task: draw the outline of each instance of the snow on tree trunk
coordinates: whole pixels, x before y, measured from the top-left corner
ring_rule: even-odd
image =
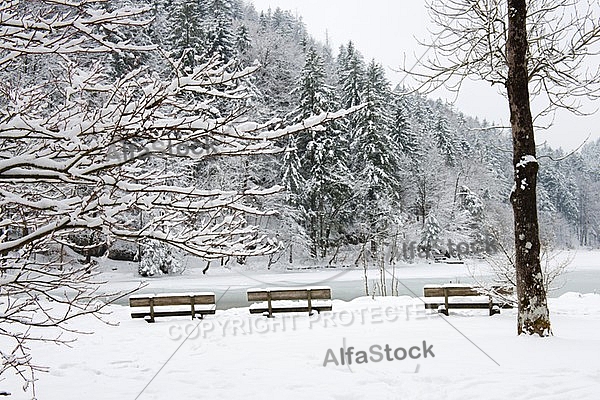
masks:
[[[508,72],[507,89],[509,101],[513,143],[513,160],[515,185],[510,197],[513,208],[514,216],[518,309],[517,334],[537,334],[541,336],[551,335],[551,328],[539,254],[540,246],[536,194],[538,164],[536,158],[534,131],[529,97],[527,59],[528,49],[526,19],[527,5],[525,0],[508,0],[509,11],[508,15],[509,27],[506,49],[508,62]]]

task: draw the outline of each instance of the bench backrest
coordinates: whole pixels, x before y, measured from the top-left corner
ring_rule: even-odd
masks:
[[[275,289],[271,290],[267,289],[249,290],[247,293],[248,301],[289,300],[305,300],[309,298],[309,290],[310,292],[310,299],[317,300],[324,300],[331,299],[331,288],[303,288],[301,289]]]
[[[424,287],[424,297],[443,297],[447,294],[448,297],[455,296],[481,296],[486,294],[482,292],[482,288],[480,288],[469,286],[448,286],[434,286]],[[492,287],[492,290],[499,294],[506,295],[512,294],[512,291],[509,289],[497,286],[498,287]]]
[[[167,294],[151,295],[145,296],[141,295],[133,296],[129,298],[130,307],[148,307],[152,305],[155,306],[168,306],[189,305],[193,304],[198,305],[215,304],[215,294],[203,293],[205,294],[183,294],[171,295]]]
[[[443,297],[447,294],[449,296],[481,296],[482,294],[473,287],[465,286],[441,286],[437,287],[424,287],[424,297]]]

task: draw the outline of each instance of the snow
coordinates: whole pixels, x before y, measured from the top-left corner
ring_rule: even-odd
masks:
[[[516,168],[520,168],[525,166],[529,163],[537,163],[537,159],[532,155],[524,155],[526,156],[522,156],[519,162],[518,164],[517,162]]]
[[[527,182],[526,178],[523,178],[521,181],[520,189],[523,190],[525,190],[527,187]]]
[[[175,296],[173,295],[182,296],[210,296],[215,294],[212,292],[179,292],[177,293],[171,293],[149,294],[145,295],[147,294],[142,295],[142,294],[128,296],[131,298],[140,299],[152,297],[155,298],[166,297]]]
[[[39,344],[33,345],[37,363],[54,366],[48,374],[38,375],[38,397],[46,399],[146,399],[185,398],[260,399],[268,392],[270,398],[303,399],[316,396],[321,399],[440,399],[484,398],[489,399],[595,399],[600,385],[600,364],[597,359],[600,343],[597,332],[600,327],[600,295],[569,293],[550,301],[555,337],[543,339],[515,336],[515,311],[502,310],[502,314],[490,317],[483,311],[451,311],[450,318],[424,311],[419,300],[408,297],[360,298],[350,302],[333,301],[333,312],[309,316],[305,314],[281,314],[272,319],[249,315],[247,308],[229,309],[198,322],[182,318],[163,318],[152,324],[130,318],[128,307],[113,306],[110,320],[120,324],[116,326],[105,325],[90,317],[76,322],[96,334],[80,337],[71,348]],[[375,345],[407,348],[423,343],[432,346],[433,357],[345,365],[323,364],[329,348],[339,360],[339,349],[352,346],[355,350],[365,350]],[[11,376],[1,387],[13,393],[13,398],[25,398]]]
[[[269,286],[269,288],[252,288],[247,290],[250,291],[263,292],[272,291],[285,290],[289,290],[292,289],[288,286],[289,287],[282,287],[284,286],[278,287],[273,287]],[[327,286],[312,286],[311,284],[310,289],[315,290],[330,290],[331,288]]]
[[[278,314],[272,319],[259,315],[250,315],[248,307],[230,308],[194,321],[186,317],[158,319],[153,325],[130,317],[130,307],[110,305],[109,326],[90,316],[71,321],[70,328],[95,333],[81,336],[69,347],[34,342],[31,346],[36,364],[51,366],[48,374],[37,374],[37,396],[41,399],[162,399],[166,398],[249,399],[275,398],[302,399],[315,396],[321,399],[511,399],[597,399],[600,386],[600,337],[600,294],[570,292],[549,300],[554,336],[545,339],[516,336],[516,310],[502,310],[501,314],[489,317],[486,310],[450,310],[449,318],[424,309],[422,300],[412,297],[360,297],[350,301],[332,300],[333,311],[309,316],[305,313]],[[421,345],[424,340],[436,356],[416,359],[370,361],[364,364],[338,365],[332,362],[323,365],[329,349],[340,362],[340,348],[367,351],[373,346],[409,349]],[[239,276],[235,271],[210,268],[211,280],[215,285],[244,286],[250,281],[260,279],[274,286],[318,276],[324,281],[341,271],[280,272],[251,271]],[[426,264],[403,266],[397,270],[405,277],[438,277],[442,285],[448,277],[464,276],[467,266]],[[198,292],[199,280],[191,270],[186,276],[146,280],[153,287],[163,286],[174,292]],[[599,271],[599,252],[577,252],[570,271]],[[20,389],[22,384],[15,376],[7,374],[0,388],[12,393],[11,400],[28,398]],[[103,273],[113,289],[135,279],[124,271],[120,263],[120,270]],[[362,274],[362,270],[350,270],[337,278],[351,280]]]

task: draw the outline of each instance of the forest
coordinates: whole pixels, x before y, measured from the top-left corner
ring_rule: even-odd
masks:
[[[418,94],[405,87],[393,87],[386,77],[385,68],[375,60],[365,60],[352,41],[336,49],[312,39],[301,19],[289,11],[278,9],[258,13],[251,4],[237,1],[201,1],[197,6],[182,2],[158,2],[155,9],[158,17],[149,34],[149,41],[159,41],[164,49],[181,57],[185,53],[191,67],[194,58],[216,56],[238,67],[258,64],[259,68],[247,81],[253,91],[246,115],[255,120],[281,119],[282,123],[292,124],[319,113],[358,106],[362,108],[346,118],[287,137],[277,144],[284,150],[276,154],[244,157],[195,165],[197,184],[226,189],[280,185],[286,190],[268,199],[260,199],[262,207],[277,210],[277,215],[251,220],[263,230],[281,241],[283,250],[278,257],[290,263],[310,257],[332,264],[345,251],[372,261],[385,254],[392,259],[411,261],[411,256],[400,245],[415,242],[425,251],[446,251],[448,242],[484,243],[495,242],[510,247],[512,220],[509,198],[512,182],[510,137],[506,129],[495,127],[494,123],[464,115],[450,104]],[[539,149],[540,173],[538,191],[543,243],[549,247],[567,248],[598,245],[598,204],[594,195],[598,188],[598,142],[590,142],[572,154],[543,145]]]
[[[85,101],[87,114],[107,99],[104,89],[85,87],[103,81],[129,82],[145,73],[164,81],[192,82],[202,70],[204,82],[185,93],[163,93],[178,96],[177,104],[165,100],[159,115],[172,117],[149,127],[142,124],[133,129],[119,125],[123,132],[104,144],[109,148],[105,158],[123,173],[129,161],[136,162],[130,185],[149,180],[154,184],[204,191],[202,207],[188,207],[178,218],[168,219],[159,200],[137,199],[137,203],[121,210],[109,229],[89,222],[65,226],[63,238],[56,235],[51,239],[88,256],[108,253],[110,258],[140,260],[140,274],[146,276],[177,271],[181,251],[189,251],[207,260],[235,261],[243,265],[252,255],[269,254],[268,266],[278,263],[355,264],[381,260],[412,262],[415,253],[405,251],[409,242],[428,257],[439,253],[459,256],[448,243],[469,243],[460,256],[477,256],[491,250],[512,246],[512,218],[509,197],[513,183],[509,130],[464,114],[449,104],[388,81],[384,67],[375,60],[366,60],[351,41],[336,49],[312,39],[300,17],[279,8],[258,13],[252,4],[237,0],[154,0],[133,4],[150,7],[117,23],[118,29],[103,28],[107,43],[126,44],[116,51],[109,47],[96,52],[85,51],[62,62],[44,52],[24,54],[16,61],[7,57],[3,62],[16,64],[1,70],[7,94],[14,87],[35,87],[36,81],[55,87],[44,99]],[[600,141],[586,143],[573,154],[539,144],[540,172],[538,190],[542,243],[549,248],[595,247],[600,243],[598,190],[600,183]],[[39,217],[39,208],[7,196],[3,206],[12,219],[4,225],[5,237],[17,240],[38,230],[48,218]],[[169,241],[170,231],[176,224],[195,234],[221,228],[235,218],[235,230],[226,233],[232,243],[189,246],[189,238]],[[249,137],[215,136],[213,128],[227,127],[250,134],[267,129],[270,145],[232,143]],[[132,6],[131,1],[109,1],[100,5],[104,14]],[[177,118],[193,128],[195,119],[214,124],[191,130],[201,133],[189,136]],[[52,115],[51,106],[27,105],[33,111]],[[55,79],[65,67],[72,75],[64,82]],[[311,118],[336,114],[311,125]],[[42,2],[33,14],[47,12]],[[122,100],[137,99],[134,90]],[[128,192],[133,186],[115,185]],[[220,194],[206,201],[207,193]],[[114,91],[121,94],[127,84]],[[22,149],[7,153],[22,154]]]

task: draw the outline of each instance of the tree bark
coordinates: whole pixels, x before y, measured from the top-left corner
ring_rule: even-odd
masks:
[[[528,48],[526,19],[527,7],[526,0],[508,0],[508,35],[506,49],[508,64],[508,78],[506,83],[509,102],[513,144],[514,187],[510,198],[513,207],[516,260],[515,258],[518,304],[517,334],[537,334],[541,336],[552,335],[545,288],[543,282],[540,260],[540,246],[536,196],[536,190],[538,166],[536,155],[533,122],[531,111],[528,84],[529,83],[527,62]]]

